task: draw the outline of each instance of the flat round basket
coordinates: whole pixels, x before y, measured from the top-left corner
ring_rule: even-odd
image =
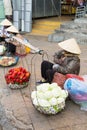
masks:
[[[3,67],[7,67],[16,65],[18,63],[19,57],[17,56],[11,57],[13,56],[0,56],[0,66]]]
[[[9,88],[14,89],[20,89],[24,88],[28,86],[28,82],[24,83],[26,84],[21,85],[15,84],[11,84],[11,83],[7,85]]]
[[[40,112],[44,114],[51,115],[52,115],[56,114],[64,109],[65,105],[65,101],[64,101],[59,104],[52,106],[48,107],[36,106],[33,104],[36,109]]]

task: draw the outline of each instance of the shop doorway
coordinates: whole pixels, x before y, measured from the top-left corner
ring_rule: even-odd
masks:
[[[36,35],[42,35],[46,36],[54,32],[54,30],[60,28],[61,23],[63,22],[72,20],[75,17],[71,14],[70,10],[69,13],[65,13],[64,15],[62,8],[63,10],[63,4],[62,6],[63,2],[60,0],[50,0],[52,1],[46,0],[36,0],[36,3],[34,3],[35,1],[33,0],[32,5],[32,32],[29,34]],[[70,7],[67,8],[69,9],[72,6],[70,5],[69,5]],[[64,9],[66,9],[65,6]],[[67,11],[65,10],[64,10],[65,12]]]

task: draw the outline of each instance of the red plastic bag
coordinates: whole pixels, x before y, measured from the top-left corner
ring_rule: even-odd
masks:
[[[59,86],[63,89],[63,86],[66,80],[66,76],[60,73],[56,72],[55,72],[52,82],[56,82],[58,85]]]
[[[69,78],[75,78],[79,80],[84,81],[84,78],[78,75],[72,74],[66,74],[66,78],[68,79]]]

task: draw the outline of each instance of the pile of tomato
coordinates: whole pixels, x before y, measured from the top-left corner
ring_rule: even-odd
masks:
[[[25,83],[29,81],[30,76],[30,72],[28,72],[25,68],[21,67],[17,67],[19,68],[14,68],[10,69],[6,75],[5,74],[6,83],[8,84],[12,83],[10,84],[19,84],[20,85]]]

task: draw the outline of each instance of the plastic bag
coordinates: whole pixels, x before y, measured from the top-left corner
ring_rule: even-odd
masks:
[[[87,75],[82,75],[82,77],[85,83],[87,83]]]
[[[77,79],[72,78],[68,78],[70,79],[67,79],[64,85],[64,89],[68,91],[70,97],[73,101],[81,106],[81,110],[83,110],[87,111],[87,82],[81,81]]]
[[[74,78],[84,81],[84,78],[81,76],[74,74],[66,74],[66,78],[68,79],[69,78]]]

